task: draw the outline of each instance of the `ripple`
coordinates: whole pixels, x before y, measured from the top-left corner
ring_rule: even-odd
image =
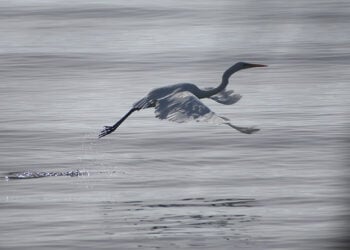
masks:
[[[171,203],[167,203],[147,204],[143,204],[142,207],[157,208],[166,208],[187,207],[251,207],[254,205],[255,199],[232,199],[234,198],[220,199],[208,200],[204,198],[187,198]]]

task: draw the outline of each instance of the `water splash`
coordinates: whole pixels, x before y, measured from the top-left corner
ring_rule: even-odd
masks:
[[[40,178],[44,177],[61,176],[68,176],[73,177],[84,176],[88,176],[89,174],[88,172],[84,171],[76,170],[72,170],[74,171],[58,172],[38,172],[32,171],[16,172],[12,172],[8,173],[5,177],[6,180],[15,179],[25,179]]]

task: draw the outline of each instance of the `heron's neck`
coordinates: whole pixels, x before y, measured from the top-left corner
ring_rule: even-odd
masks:
[[[222,80],[219,86],[215,88],[208,90],[203,90],[203,98],[207,98],[216,94],[224,90],[228,84],[229,83],[229,79],[231,76],[233,74],[242,68],[239,66],[241,65],[235,64],[225,71],[222,77]]]

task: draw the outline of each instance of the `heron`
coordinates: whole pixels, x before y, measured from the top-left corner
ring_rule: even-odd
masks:
[[[209,109],[206,105],[202,103],[200,99],[208,98],[224,105],[231,105],[240,100],[242,96],[240,94],[236,94],[233,90],[226,90],[231,75],[240,70],[256,67],[265,67],[268,65],[239,62],[228,68],[223,74],[221,82],[218,87],[201,89],[194,84],[190,83],[181,83],[158,88],[151,90],[145,97],[134,103],[130,110],[118,121],[113,126],[105,126],[99,135],[99,139],[113,132],[133,113],[140,110],[150,108],[155,108],[155,116],[162,120],[166,119],[170,121],[181,123],[190,121],[207,122],[217,124],[224,124],[245,134],[251,134],[261,130],[255,127],[243,127],[232,124],[228,118],[218,115]]]

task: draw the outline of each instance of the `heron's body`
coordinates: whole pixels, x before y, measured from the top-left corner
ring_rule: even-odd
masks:
[[[191,83],[181,83],[158,88],[151,90],[146,96],[135,103],[128,113],[112,126],[105,126],[105,129],[101,131],[99,138],[111,133],[119,127],[122,122],[126,119],[134,112],[142,109],[154,107],[155,111],[156,117],[162,119],[166,119],[177,122],[185,122],[190,120],[211,122],[218,124],[225,124],[243,133],[252,134],[260,129],[255,128],[239,127],[230,123],[228,119],[224,117],[218,116],[199,100],[203,98],[209,98],[221,104],[230,105],[235,103],[242,97],[238,94],[233,94],[233,90],[227,91],[225,90],[230,76],[237,71],[243,69],[253,67],[263,67],[266,65],[243,63],[241,62],[234,65],[225,71],[222,77],[222,81],[218,87],[214,88],[201,89]]]
[[[156,101],[157,100],[161,99],[169,95],[174,94],[177,92],[182,92],[187,91],[191,93],[199,98],[201,98],[201,91],[196,85],[189,83],[179,83],[177,84],[171,85],[154,89],[149,92],[146,96],[137,102],[132,106],[135,108],[142,109],[144,108],[155,107]]]

